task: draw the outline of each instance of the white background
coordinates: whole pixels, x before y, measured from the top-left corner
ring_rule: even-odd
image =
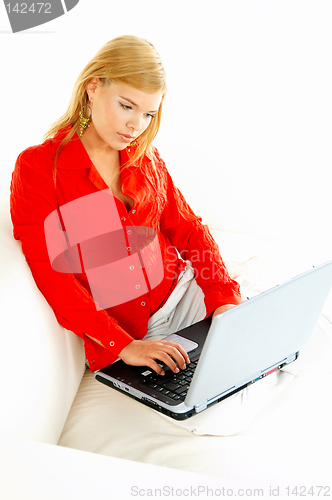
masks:
[[[331,217],[332,115],[332,2],[328,0],[200,0],[93,0],[80,0],[79,4],[67,14],[49,23],[21,33],[12,34],[3,3],[0,4],[1,104],[0,111],[1,143],[0,192],[9,190],[10,176],[17,156],[24,148],[40,142],[48,126],[64,112],[78,73],[105,42],[118,35],[133,34],[149,39],[161,54],[167,71],[169,93],[165,102],[162,126],[155,142],[174,180],[192,207],[211,227],[297,241],[310,248],[317,258],[328,260],[332,253]]]
[[[330,216],[332,203],[330,193],[332,157],[331,139],[332,125],[332,5],[331,1],[257,0],[167,0],[149,1],[81,0],[77,6],[67,14],[49,23],[21,33],[11,34],[4,5],[0,5],[1,83],[1,123],[2,157],[6,163],[4,184],[17,156],[24,147],[40,142],[47,127],[65,111],[73,85],[80,70],[106,41],[122,34],[133,34],[149,39],[161,54],[167,71],[169,92],[165,103],[162,127],[155,142],[174,179],[193,208],[211,227],[246,232],[260,236],[275,236],[287,239],[301,239],[325,259],[329,258],[331,246]],[[204,194],[204,202],[199,198],[202,190]],[[183,182],[183,170],[188,181]]]

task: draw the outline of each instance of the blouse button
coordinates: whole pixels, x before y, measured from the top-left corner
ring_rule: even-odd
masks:
[[[145,306],[145,302],[141,302],[141,305],[144,306]]]
[[[132,271],[134,268],[134,266],[132,265],[129,267]]]
[[[131,247],[127,247],[127,250],[130,251],[131,249]]]
[[[128,230],[127,233],[128,234],[130,235],[132,232],[131,230]]]
[[[133,215],[135,212],[136,214],[136,210],[132,210]]]
[[[139,289],[140,287],[140,285],[138,283],[135,287],[137,288],[135,289]]]
[[[124,221],[127,219],[125,217],[121,217],[121,220]]]
[[[114,341],[111,341],[110,344],[110,346],[114,346]]]

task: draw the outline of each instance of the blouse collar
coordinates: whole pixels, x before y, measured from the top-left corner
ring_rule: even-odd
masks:
[[[75,133],[66,146],[62,148],[56,163],[57,169],[85,169],[89,168],[96,172],[96,169],[87,152],[77,134]],[[69,132],[72,126],[68,125],[57,132],[52,140],[53,157],[55,157],[57,148],[62,140]],[[129,152],[127,147],[126,148],[120,151],[120,169],[129,160],[134,151],[131,147]],[[150,162],[149,158],[145,154],[144,159],[144,163]],[[134,162],[133,167],[137,166]]]

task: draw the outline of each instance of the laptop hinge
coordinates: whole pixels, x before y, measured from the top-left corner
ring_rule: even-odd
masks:
[[[195,409],[196,413],[198,413],[206,409],[207,407],[207,401],[204,402],[200,404],[196,405],[195,404]]]

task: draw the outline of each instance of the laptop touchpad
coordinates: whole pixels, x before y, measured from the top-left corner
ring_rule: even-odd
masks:
[[[179,344],[185,349],[187,353],[193,350],[198,347],[197,343],[174,333],[168,336],[161,340],[164,340],[178,343]]]

